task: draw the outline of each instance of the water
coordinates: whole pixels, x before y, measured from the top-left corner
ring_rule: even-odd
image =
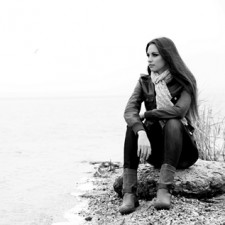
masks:
[[[82,177],[90,175],[92,167],[86,162],[93,161],[122,161],[124,134],[126,125],[123,118],[123,113],[127,98],[117,97],[82,97],[84,98],[14,99],[0,99],[0,106],[0,212],[1,216],[0,221],[0,225],[48,225],[54,222],[63,221],[63,213],[75,205],[77,201],[69,194],[74,192],[77,183]]]

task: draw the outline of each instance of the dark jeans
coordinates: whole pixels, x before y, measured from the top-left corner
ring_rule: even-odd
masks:
[[[148,160],[147,161],[151,164],[157,168],[160,168],[162,164],[168,164],[173,166],[176,168],[186,168],[192,165],[197,160],[198,156],[198,151],[196,146],[193,142],[188,135],[186,130],[184,126],[179,119],[169,119],[166,123],[163,129],[157,121],[149,128],[145,128],[146,132],[151,144],[152,152]],[[132,128],[128,127],[127,128],[124,146],[124,168],[137,169],[139,164],[139,158],[137,155],[137,140],[138,136],[133,132]]]

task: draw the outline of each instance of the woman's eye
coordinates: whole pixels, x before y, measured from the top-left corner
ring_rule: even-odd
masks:
[[[159,55],[154,53],[151,55],[155,57]]]

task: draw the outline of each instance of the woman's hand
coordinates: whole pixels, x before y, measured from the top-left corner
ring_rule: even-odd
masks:
[[[138,143],[137,156],[141,159],[145,161],[148,159],[151,154],[151,147],[150,142],[145,131],[144,130],[140,130],[139,132],[138,130]]]

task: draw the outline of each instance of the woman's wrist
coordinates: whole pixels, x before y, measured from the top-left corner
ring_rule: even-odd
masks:
[[[146,130],[140,130],[137,132],[138,136],[140,136],[147,135],[145,131]]]

